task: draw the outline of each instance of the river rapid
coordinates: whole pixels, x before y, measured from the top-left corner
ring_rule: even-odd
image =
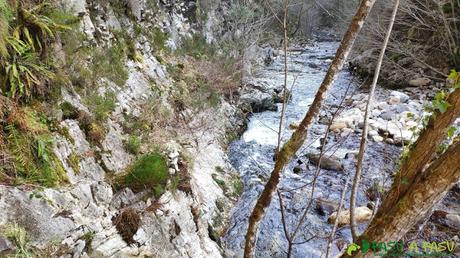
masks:
[[[229,257],[241,257],[247,225],[247,219],[272,170],[274,162],[272,157],[277,144],[277,133],[282,105],[278,103],[278,111],[266,111],[251,115],[247,130],[239,139],[231,143],[229,149],[229,156],[232,164],[239,173],[244,184],[244,190],[232,213],[228,229],[222,240]],[[323,207],[317,200],[325,200],[335,203],[339,203],[341,192],[349,174],[353,175],[355,167],[354,157],[359,147],[361,129],[357,128],[347,135],[330,133],[327,139],[327,155],[333,155],[339,158],[343,165],[343,171],[321,169],[317,182],[312,205],[297,235],[292,257],[319,257],[325,253],[328,235],[333,226],[327,222],[331,211]],[[286,120],[284,124],[283,143],[292,135],[289,125],[300,121],[307,111],[335,53],[339,42],[319,42],[300,50],[292,51],[288,53],[288,88],[292,88],[292,97],[286,108]],[[279,186],[284,204],[288,231],[293,231],[306,205],[309,201],[316,167],[304,155],[311,152],[319,153],[320,141],[327,129],[327,123],[316,121],[309,131],[308,139],[284,172]],[[401,148],[381,142],[370,141],[368,147],[364,169],[364,175],[357,199],[358,206],[373,206],[371,200],[365,190],[371,188],[375,182],[386,184],[394,168],[393,162],[397,157]],[[256,257],[286,257],[287,243],[284,233],[278,196],[275,195],[261,226],[258,237]],[[345,66],[334,84],[320,113],[320,117],[331,117],[345,96],[345,103],[360,92],[360,80],[353,76]],[[274,63],[260,70],[255,78],[274,88],[284,84],[284,61],[281,53]],[[339,229],[333,242],[332,250],[335,255],[351,238],[349,228],[345,226]],[[349,192],[345,201],[345,208],[348,208]]]

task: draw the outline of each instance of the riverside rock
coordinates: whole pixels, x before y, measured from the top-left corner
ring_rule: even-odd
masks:
[[[324,169],[338,171],[343,171],[344,169],[342,164],[341,159],[336,156],[332,155],[324,154],[321,158],[321,164],[320,161],[320,154],[318,153],[309,153],[305,156],[310,160],[310,162],[316,165],[320,164],[320,167]]]
[[[422,78],[418,78],[410,80],[408,83],[410,86],[418,87],[425,86],[431,83],[431,81],[430,79],[421,77]]]
[[[337,216],[337,212],[332,213],[329,217],[328,219],[328,223],[333,224],[334,224],[337,219],[338,221],[338,225],[341,226],[349,225],[350,223],[350,210],[342,210]],[[363,207],[356,207],[355,211],[356,217],[356,222],[359,223],[363,223],[368,222],[371,218],[372,214],[372,210],[365,206],[361,206]]]

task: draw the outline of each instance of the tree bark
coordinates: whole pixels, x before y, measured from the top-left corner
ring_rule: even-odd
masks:
[[[369,126],[369,121],[370,113],[372,109],[373,105],[373,99],[377,82],[379,77],[380,71],[385,53],[394,24],[397,12],[399,5],[399,0],[395,0],[395,2],[392,14],[385,37],[374,74],[373,80],[369,94],[367,103],[366,108],[364,120],[364,126],[361,139],[359,152],[357,159],[356,171],[353,182],[351,195],[350,202],[350,220],[351,232],[354,242],[358,237],[356,221],[355,215],[356,197],[362,172],[362,166],[367,143],[368,134]]]
[[[302,145],[307,137],[308,129],[312,122],[318,113],[323,101],[347,58],[355,40],[365,21],[375,1],[376,0],[362,0],[358,9],[350,24],[348,29],[344,36],[335,56],[320,87],[317,92],[315,98],[308,111],[298,128],[292,135],[290,139],[284,144],[279,153],[276,154],[276,162],[270,177],[249,218],[247,233],[245,239],[244,257],[248,258],[253,257],[257,232],[261,221],[264,216],[279,182],[280,175],[289,161],[292,157]]]
[[[419,221],[426,216],[428,211],[432,209],[434,205],[442,199],[450,188],[460,180],[460,144],[459,140],[449,147],[448,150],[432,163],[428,167],[425,172],[418,174],[415,179],[409,186],[409,190],[402,195],[398,195],[395,200],[390,200],[396,204],[389,210],[385,210],[384,214],[380,213],[381,216],[375,218],[364,233],[359,237],[357,243],[360,243],[363,239],[369,242],[383,242],[398,241]],[[369,257],[373,255],[371,251],[364,255],[360,252],[355,252],[353,257]],[[349,257],[345,253],[342,257]],[[393,191],[397,188],[392,188]]]
[[[408,155],[407,160],[403,162],[402,166],[382,204],[371,223],[366,230],[355,242],[359,244],[364,239],[370,242],[377,242],[398,241],[441,199],[452,186],[460,180],[460,143],[459,139],[441,156],[430,164],[438,147],[445,138],[447,131],[451,125],[460,115],[460,90],[456,90],[448,96],[447,101],[451,106],[443,113],[436,112],[431,118],[428,125],[418,138]],[[357,257],[363,255],[357,252],[353,255]],[[348,257],[344,253],[341,257]]]

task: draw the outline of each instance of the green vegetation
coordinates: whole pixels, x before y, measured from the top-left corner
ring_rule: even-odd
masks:
[[[96,121],[103,122],[109,117],[110,113],[114,110],[115,106],[115,100],[116,102],[115,94],[112,92],[108,92],[103,96],[99,95],[97,92],[93,92],[93,93],[86,97],[85,100],[85,104],[90,108],[88,109],[92,110],[95,116]]]
[[[232,178],[233,194],[232,192],[233,197],[238,197],[243,193],[244,187],[244,186],[241,180],[238,176],[236,176]]]
[[[152,44],[153,49],[158,52],[164,51],[162,52],[168,52],[170,51],[168,47],[166,46],[166,42],[168,38],[168,36],[166,33],[162,32],[159,28],[156,27],[152,29],[148,35],[150,41]]]
[[[30,108],[22,108],[9,115],[10,123],[3,128],[6,135],[6,153],[14,157],[10,162],[9,169],[0,172],[4,173],[3,177],[12,183],[35,183],[51,187],[57,185],[58,183],[66,181],[65,172],[62,165],[53,152],[53,143],[51,134],[47,124],[39,117],[39,112]]]
[[[2,17],[0,19],[0,32],[1,36],[0,43],[0,93],[16,100],[28,100],[34,97],[40,96],[44,96],[50,91],[49,86],[55,75],[52,62],[47,53],[48,46],[55,38],[58,32],[70,29],[66,24],[70,24],[76,21],[66,14],[58,11],[51,11],[56,8],[47,1],[35,5],[31,2],[10,2],[2,1],[0,4],[0,12]]]
[[[118,39],[118,41],[115,41],[111,47],[105,48],[93,48],[92,58],[93,58],[92,64],[89,71],[92,71],[93,81],[94,82],[101,78],[101,77],[106,78],[113,82],[119,86],[123,86],[128,78],[128,73],[125,65],[127,54],[127,47],[126,42],[122,39]]]
[[[141,157],[128,168],[127,174],[120,177],[122,178],[115,179],[115,184],[117,188],[126,187],[130,188],[134,191],[140,191],[146,189],[153,189],[155,196],[159,197],[163,193],[169,176],[167,162],[164,156],[160,154],[156,153],[151,153],[153,154],[148,154]]]
[[[66,101],[62,103],[61,102],[60,107],[63,113],[63,119],[77,119],[79,115],[79,112],[77,108],[75,107],[70,103]]]
[[[189,55],[195,58],[200,59],[204,59],[215,55],[215,48],[211,45],[207,43],[205,38],[202,34],[196,33],[191,36],[193,37],[183,39],[181,46],[181,48],[177,50],[177,53],[181,55]]]
[[[126,150],[132,154],[136,155],[139,154],[140,149],[141,145],[141,141],[140,141],[139,137],[135,136],[129,136],[129,137],[124,143]]]
[[[16,250],[15,257],[21,257],[23,258],[34,257],[34,255],[32,251],[29,246],[29,238],[25,229],[16,224],[10,224],[12,225],[7,225],[4,231],[5,236],[16,246]]]
[[[71,153],[67,159],[67,161],[69,165],[73,170],[75,174],[79,174],[80,172],[80,164],[81,156],[75,153]]]

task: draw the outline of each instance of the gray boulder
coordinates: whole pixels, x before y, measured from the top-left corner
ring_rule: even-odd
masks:
[[[320,167],[324,169],[338,171],[343,171],[344,169],[343,165],[342,164],[341,159],[336,156],[332,155],[333,156],[325,154],[321,159]],[[310,161],[312,163],[315,165],[318,165],[320,160],[320,154],[316,153],[308,153],[306,156]]]

